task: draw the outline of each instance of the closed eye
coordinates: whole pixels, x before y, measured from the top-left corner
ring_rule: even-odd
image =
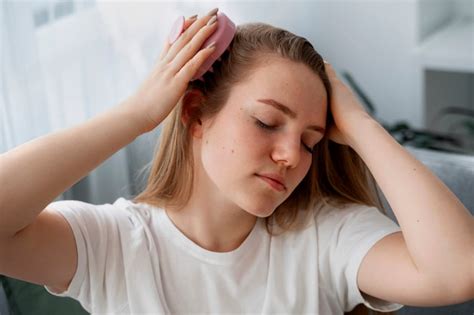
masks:
[[[256,121],[257,125],[261,127],[261,128],[268,129],[272,130],[276,128],[276,126],[272,126],[268,125],[257,119]]]
[[[263,129],[265,129],[269,131],[272,131],[276,129],[278,127],[276,126],[272,126],[268,125],[257,119],[255,119],[257,126],[258,126]],[[314,150],[310,147],[308,146],[303,142],[301,142],[306,151],[312,154]]]

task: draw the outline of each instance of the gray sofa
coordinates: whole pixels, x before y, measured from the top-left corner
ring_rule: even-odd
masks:
[[[9,309],[5,293],[2,285],[0,285],[0,315],[9,315]]]
[[[432,170],[457,196],[472,214],[474,211],[474,156],[460,155],[407,147],[410,152]],[[398,315],[416,314],[419,315],[439,315],[443,314],[458,315],[474,314],[474,302],[470,301],[465,303],[443,307],[425,308],[406,306],[397,312]],[[28,315],[34,314],[26,311],[20,311],[17,305],[16,310],[12,312],[13,307],[9,306],[0,281],[0,315],[18,315],[23,314]],[[73,314],[72,308],[76,309],[76,314],[82,313],[77,304],[63,305],[63,310],[68,307],[68,314]],[[394,221],[398,222],[389,206],[385,201],[386,208],[388,209],[388,214]],[[50,299],[63,299],[49,295]],[[54,304],[60,304],[59,300],[55,300]],[[45,314],[53,314],[53,312],[44,312]],[[33,312],[36,314],[44,314],[41,312]],[[27,303],[33,303],[30,299]],[[15,301],[17,304],[23,301]],[[57,311],[59,314],[64,312]]]

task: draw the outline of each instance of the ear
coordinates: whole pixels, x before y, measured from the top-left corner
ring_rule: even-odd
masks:
[[[188,126],[192,136],[200,138],[202,133],[202,124],[201,117],[202,113],[200,108],[204,98],[202,92],[196,89],[193,89],[186,92],[183,98],[182,104],[181,121],[184,126]]]

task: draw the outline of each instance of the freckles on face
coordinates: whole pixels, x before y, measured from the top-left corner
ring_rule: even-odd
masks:
[[[265,153],[268,148],[264,138],[259,135],[257,128],[252,126],[253,122],[251,117],[246,112],[243,106],[230,106],[221,110],[211,126],[204,132],[200,152],[202,166],[206,174],[221,194],[248,212],[261,217],[268,216],[287,196],[281,193],[277,193],[269,188],[254,174],[263,170],[273,170],[274,165]]]
[[[209,160],[213,160],[218,164],[225,164],[229,167],[239,167],[242,172],[246,168],[254,166],[249,163],[259,156],[264,149],[264,139],[260,137],[256,129],[252,126],[253,120],[249,112],[243,106],[239,106],[233,110],[230,105],[225,109],[223,109],[219,116],[214,122],[213,126],[206,135],[205,144],[209,153],[213,152],[215,159],[208,156]]]
[[[204,167],[209,174],[222,175],[226,174],[228,177],[233,176],[233,169],[237,167],[243,167],[235,160],[240,151],[241,146],[245,145],[241,140],[238,131],[238,119],[232,118],[233,115],[229,115],[228,110],[225,105],[224,107],[213,120],[212,124],[205,130],[203,137],[203,144],[201,150],[201,156]]]
[[[203,169],[220,193],[246,210],[255,214],[268,215],[291,194],[307,173],[310,168],[312,160],[311,148],[320,140],[318,133],[310,130],[310,126],[324,126],[326,114],[324,106],[325,102],[325,91],[322,82],[307,66],[296,63],[277,59],[263,67],[258,68],[249,79],[233,87],[227,102],[215,117],[209,127],[204,129],[199,153]],[[285,182],[288,189],[283,194],[271,189],[254,174],[266,172],[272,173],[283,172],[280,160],[285,162]],[[275,108],[274,104],[260,104],[261,99],[274,99],[287,106],[287,112]],[[264,128],[258,123],[263,120],[266,125],[271,125],[276,128]],[[298,114],[289,115],[292,111]]]

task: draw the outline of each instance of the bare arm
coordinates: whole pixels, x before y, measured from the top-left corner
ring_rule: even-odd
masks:
[[[47,205],[111,156],[143,133],[143,123],[133,111],[132,100],[128,100],[79,125],[34,139],[0,155],[0,236],[11,236],[33,222],[38,215]]]
[[[408,305],[425,306],[447,305],[472,299],[474,295],[474,218],[459,200],[442,181],[403,147],[377,122],[368,114],[352,92],[339,78],[331,65],[326,63],[325,68],[332,85],[330,108],[336,123],[329,127],[329,138],[340,144],[349,145],[364,161],[377,182],[394,212],[402,231],[391,234],[378,241],[369,251],[362,261],[358,275],[358,287],[365,293],[381,299]]]
[[[351,135],[350,145],[362,158],[369,168],[390,204],[403,232],[403,236],[396,235],[375,250],[372,258],[366,260],[367,265],[360,268],[364,270],[373,270],[388,264],[389,260],[396,261],[407,253],[419,274],[427,280],[430,290],[424,291],[424,296],[417,301],[423,300],[424,305],[445,305],[468,300],[474,298],[474,218],[458,199],[441,180],[397,142],[375,121],[368,119],[353,126],[347,133]],[[402,274],[405,264],[399,263],[399,279],[404,279],[406,283],[414,278],[412,273]],[[444,295],[430,294],[436,289]],[[383,262],[376,257],[387,257],[387,262]],[[371,275],[366,277],[368,284],[374,277]],[[407,251],[396,251],[405,247]]]
[[[9,238],[33,222],[38,215],[48,204],[90,172],[113,154],[134,140],[138,136],[155,128],[165,119],[183,95],[189,82],[200,66],[214,51],[215,47],[199,49],[207,38],[215,31],[217,24],[213,18],[214,10],[199,19],[188,19],[185,24],[186,31],[173,44],[166,42],[163,50],[156,64],[137,92],[120,104],[93,118],[77,126],[35,139],[5,153],[0,155],[0,238],[4,236]]]
[[[198,69],[214,50],[215,46],[200,49],[205,40],[216,30],[217,20],[212,18],[218,10],[213,10],[199,19],[188,19],[185,23],[185,31],[173,44],[166,42],[163,50],[156,64],[136,93],[117,106],[84,123],[72,128],[47,135],[26,143],[0,156],[0,236],[12,236],[33,222],[37,216],[48,204],[116,152],[131,142],[141,134],[154,129],[165,119],[185,92],[189,82]]]
[[[184,94],[188,84],[198,69],[214,50],[216,46],[200,49],[204,42],[215,30],[217,25],[212,17],[217,10],[213,11],[199,19],[189,19],[185,21],[185,32],[173,43],[166,42],[159,59],[136,93],[120,104],[93,118],[77,126],[32,140],[0,156],[0,274],[42,285],[47,285],[56,292],[61,292],[67,289],[77,268],[78,254],[72,228],[64,217],[56,211],[45,208],[49,203],[112,155],[142,134],[155,129],[170,113]]]
[[[189,83],[198,69],[214,50],[215,46],[200,49],[204,42],[216,29],[216,9],[199,19],[188,19],[185,23],[185,32],[172,44],[167,41],[157,63],[136,93],[117,106],[75,127],[38,138],[17,147],[6,153],[0,155],[0,238],[12,236],[30,224],[46,206],[62,193],[85,176],[110,156],[131,142],[140,135],[157,127],[168,115],[184,94]]]

